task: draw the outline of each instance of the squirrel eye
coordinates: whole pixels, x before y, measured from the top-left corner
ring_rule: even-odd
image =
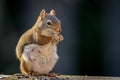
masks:
[[[52,23],[51,20],[47,20],[47,24],[49,27]]]

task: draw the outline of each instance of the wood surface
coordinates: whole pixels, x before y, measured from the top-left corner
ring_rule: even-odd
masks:
[[[0,80],[120,80],[120,77],[113,77],[99,76],[86,76],[72,75],[60,75],[56,77],[40,76],[39,77],[29,76],[25,76],[16,74],[12,75],[2,75],[1,73],[0,78]]]

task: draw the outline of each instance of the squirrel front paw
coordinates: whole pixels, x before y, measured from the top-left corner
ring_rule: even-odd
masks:
[[[57,43],[63,40],[64,39],[62,35],[57,35],[59,36],[54,36],[52,39],[52,41],[57,42]]]

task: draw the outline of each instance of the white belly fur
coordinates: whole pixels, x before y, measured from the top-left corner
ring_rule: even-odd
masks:
[[[52,45],[50,42],[49,44],[42,46],[41,46],[34,44],[30,44],[25,46],[24,48],[23,55],[22,55],[24,60],[26,61],[24,62],[31,62],[31,64],[33,68],[32,68],[34,73],[35,72],[36,72],[40,74],[45,74],[50,72],[53,68],[58,59],[57,50],[57,49],[56,45]],[[39,54],[38,52],[38,54],[36,53],[35,52],[35,56],[36,54],[38,55],[35,61],[33,60],[34,61],[29,60],[35,57],[34,54],[34,53],[31,53],[32,49],[36,47],[39,48],[43,51]]]

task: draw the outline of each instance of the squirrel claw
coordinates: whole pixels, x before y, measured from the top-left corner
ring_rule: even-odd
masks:
[[[30,76],[39,76],[39,74],[38,73],[30,72],[27,74]]]
[[[53,72],[52,73],[44,74],[44,76],[53,77],[57,77],[59,75]]]
[[[40,76],[44,76],[53,77],[57,77],[59,75],[55,73],[54,72],[45,74],[41,74],[30,72],[29,71],[28,76],[37,76],[35,77]]]
[[[59,35],[60,41],[64,40],[64,39],[62,35]]]
[[[63,40],[64,39],[62,35],[59,35],[54,37],[51,39],[55,42],[59,42]]]

